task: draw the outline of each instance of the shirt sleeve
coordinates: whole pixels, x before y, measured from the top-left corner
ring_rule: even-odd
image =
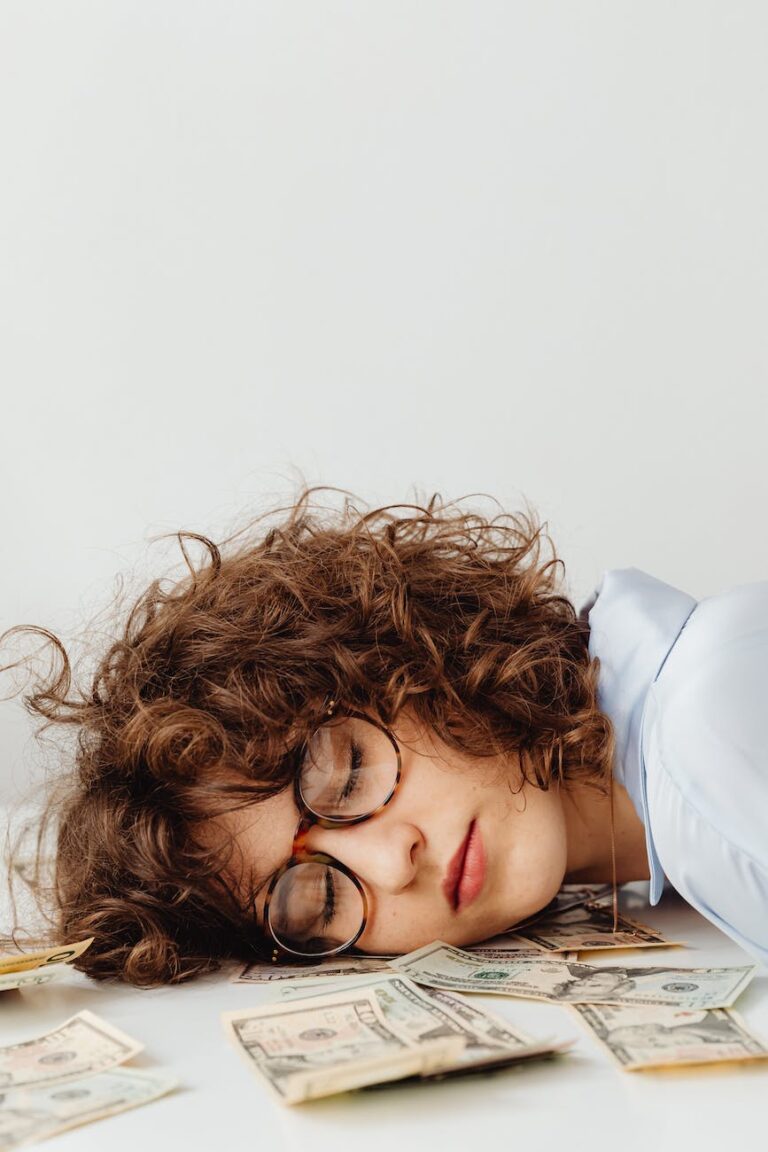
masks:
[[[768,582],[740,587],[700,602],[648,694],[644,747],[648,814],[655,848],[667,878],[686,900],[757,958],[768,964],[768,654]]]

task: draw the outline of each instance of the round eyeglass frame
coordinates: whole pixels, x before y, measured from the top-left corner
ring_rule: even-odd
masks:
[[[266,893],[263,912],[263,921],[276,946],[273,950],[271,959],[274,964],[283,956],[298,957],[305,961],[337,955],[353,947],[364,931],[368,921],[369,903],[362,883],[354,872],[340,861],[325,853],[305,852],[300,845],[311,827],[336,828],[356,825],[372,818],[385,808],[395,794],[401,780],[402,762],[399,746],[392,732],[385,726],[364,713],[354,710],[346,710],[336,713],[332,701],[327,710],[328,715],[315,726],[302,747],[303,752],[318,729],[334,720],[350,718],[361,720],[380,730],[389,740],[395,752],[397,768],[393,784],[386,798],[371,812],[358,816],[343,818],[327,817],[315,812],[306,802],[301,794],[300,773],[294,779],[294,794],[300,817],[293,839],[291,857],[274,873]],[[360,894],[362,905],[362,915],[360,928],[352,939],[337,947],[319,952],[299,952],[283,943],[272,928],[269,910],[274,892],[281,878],[294,866],[307,863],[316,863],[335,868],[352,882]]]

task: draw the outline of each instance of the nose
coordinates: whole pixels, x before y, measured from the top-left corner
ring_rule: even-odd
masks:
[[[409,886],[417,875],[424,838],[419,828],[407,821],[382,819],[380,815],[357,825],[335,828],[311,828],[306,837],[305,845],[307,850],[327,853],[346,865],[366,884],[381,891],[394,894],[400,892]]]

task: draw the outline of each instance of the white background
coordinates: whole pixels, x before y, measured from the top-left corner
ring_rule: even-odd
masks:
[[[635,564],[699,597],[767,574],[766,541],[768,202],[768,9],[758,0],[652,2],[274,0],[0,0],[0,376],[2,381],[0,629],[32,621],[70,638],[111,600],[118,572],[155,573],[175,559],[148,537],[184,527],[218,536],[294,490],[299,478],[343,486],[376,503],[488,491],[512,509],[528,498],[547,522],[567,566],[567,590],[577,601],[590,592],[602,569]],[[28,717],[13,701],[0,705],[0,794],[22,789],[35,762]]]

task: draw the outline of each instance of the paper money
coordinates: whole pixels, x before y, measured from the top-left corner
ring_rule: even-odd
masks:
[[[768,1048],[751,1034],[738,1015],[726,1009],[711,1009],[687,1011],[661,1007],[623,1007],[583,1004],[572,1007],[594,1035],[625,1070],[634,1071],[668,1066],[730,1061],[741,1062],[768,1058]]]
[[[166,1094],[177,1087],[177,1081],[164,1073],[116,1069],[62,1085],[50,1085],[7,1092],[0,1097],[0,1152],[5,1152],[49,1137],[71,1128],[145,1104]]]
[[[389,968],[386,972],[358,973],[352,976],[328,977],[315,980],[280,981],[269,987],[272,999],[281,1001],[314,998],[338,991],[373,985],[383,980],[391,979],[400,975]]]
[[[4,974],[21,972],[40,968],[45,966],[69,963],[83,954],[93,941],[93,937],[75,944],[60,945],[52,948],[32,952],[0,955],[0,977]]]
[[[521,960],[538,960],[542,958],[543,950],[536,946],[519,947],[517,943],[530,945],[529,941],[524,941],[522,937],[516,937],[509,935],[492,938],[484,944],[470,947],[464,950],[475,956],[489,960]],[[578,951],[570,951],[554,952],[550,954],[554,961],[578,960]]]
[[[0,974],[0,992],[36,985],[41,985],[59,980],[69,972],[68,965],[57,965],[47,968],[21,973],[9,973],[4,975]]]
[[[327,977],[338,978],[373,972],[389,972],[388,958],[360,956],[344,954],[337,957],[328,957],[309,963],[286,964],[254,963],[247,965],[232,978],[232,983],[253,984],[266,984],[287,980],[307,980],[314,981]]]
[[[517,933],[542,919],[548,919],[561,913],[589,902],[594,902],[612,894],[612,884],[606,884],[597,886],[571,885],[563,885],[551,902],[533,916],[510,927],[509,931]]]
[[[537,1042],[511,1027],[507,1022],[471,1004],[461,996],[438,989],[421,987],[392,971],[389,975],[373,974],[351,977],[341,981],[308,987],[279,987],[280,999],[311,1000],[338,991],[370,987],[387,1021],[394,1026],[406,1026],[412,1039],[419,1041],[426,1037],[433,1038],[437,1027],[446,1033],[458,1033],[466,1039],[466,1046],[459,1059],[457,1067],[502,1057],[512,1053],[519,1058],[552,1053],[563,1048],[548,1041]]]
[[[560,1003],[660,1004],[689,1009],[729,1007],[753,977],[756,967],[712,968],[633,967],[625,966],[597,967],[571,962],[565,963],[549,960],[487,960],[438,941],[390,962],[391,967],[418,983],[450,990],[500,994]]]
[[[324,994],[310,988],[306,997],[288,1004],[270,1005],[246,1012],[224,1014],[224,1021],[230,1036],[254,1069],[259,1072],[284,1103],[297,1103],[323,1095],[415,1076],[426,1078],[456,1074],[554,1054],[568,1045],[533,1042],[501,1021],[448,994],[426,991],[394,972],[384,979],[371,977],[371,983]]]
[[[622,916],[618,916],[617,931],[613,930],[613,911],[604,905],[587,902],[537,922],[520,931],[519,940],[526,941],[544,951],[556,953],[568,951],[581,951],[605,949],[671,946],[677,946],[677,942],[668,941],[656,930]]]
[[[314,1002],[269,1005],[247,1011],[224,1013],[223,1018],[227,1032],[252,1069],[259,1073],[282,1102],[292,1104],[359,1087],[436,1070],[452,1063],[464,1046],[464,1039],[454,1034],[418,1045],[389,1026],[369,988],[364,988],[320,998]]]
[[[502,955],[518,959],[540,959],[542,950],[527,939],[512,933],[504,933],[476,944],[467,946],[465,950],[473,954],[489,958],[495,958]]]
[[[89,1011],[83,1011],[68,1020],[58,1028],[40,1037],[0,1048],[0,1090],[52,1085],[105,1071],[128,1060],[142,1050],[143,1046],[116,1028]]]

